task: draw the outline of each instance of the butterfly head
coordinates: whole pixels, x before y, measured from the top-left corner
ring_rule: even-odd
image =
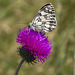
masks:
[[[30,23],[28,26],[28,28],[35,30],[36,30],[35,26],[34,26]]]

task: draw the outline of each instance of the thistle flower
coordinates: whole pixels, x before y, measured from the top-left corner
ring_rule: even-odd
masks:
[[[32,31],[29,27],[28,30],[25,28],[23,28],[22,31],[21,30],[17,37],[16,41],[18,42],[16,43],[20,43],[21,47],[19,49],[19,53],[23,59],[29,63],[33,62],[37,60],[42,62],[46,62],[44,61],[51,55],[49,55],[52,51],[51,52],[52,46],[50,41],[48,41],[48,37],[46,37],[44,33],[38,32],[33,30]]]

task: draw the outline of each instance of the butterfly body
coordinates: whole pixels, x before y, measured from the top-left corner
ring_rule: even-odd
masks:
[[[29,25],[30,28],[34,30],[40,32],[38,31],[43,32],[49,32],[55,29],[56,27],[57,21],[56,20],[54,8],[52,4],[51,3],[49,4],[44,5],[39,11],[38,11],[33,20]]]

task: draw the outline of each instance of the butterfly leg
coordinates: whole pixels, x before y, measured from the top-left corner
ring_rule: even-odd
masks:
[[[30,28],[27,34],[27,36],[30,32]]]
[[[40,41],[47,39],[46,38],[42,39],[41,37],[42,37],[39,32],[38,33],[40,37]],[[42,32],[41,31],[41,33],[42,33]]]

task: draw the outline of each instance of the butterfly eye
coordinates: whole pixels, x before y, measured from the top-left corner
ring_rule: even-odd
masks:
[[[28,25],[28,28],[30,28],[30,25]]]

